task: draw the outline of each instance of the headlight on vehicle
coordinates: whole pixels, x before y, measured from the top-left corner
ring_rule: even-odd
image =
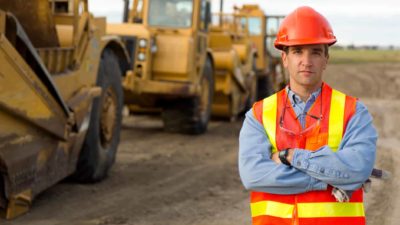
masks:
[[[144,61],[146,58],[145,53],[141,52],[139,52],[137,56],[138,60],[140,61]]]
[[[147,40],[145,39],[140,39],[138,45],[139,43],[139,47],[142,48],[146,48],[147,46]]]
[[[156,53],[158,49],[156,44],[156,40],[155,37],[152,37],[150,41],[150,44],[151,48],[150,46],[151,53]]]

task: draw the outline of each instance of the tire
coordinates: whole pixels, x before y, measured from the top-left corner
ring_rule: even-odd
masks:
[[[103,53],[100,63],[96,85],[102,87],[102,92],[101,96],[93,100],[89,126],[83,146],[77,164],[76,172],[71,177],[80,182],[96,182],[105,178],[114,162],[120,137],[120,133],[122,118],[123,94],[121,80],[122,75],[117,58],[112,51],[106,49]]]
[[[207,56],[201,79],[201,95],[193,98],[186,98],[170,101],[163,107],[162,116],[164,124],[164,129],[169,132],[173,132],[187,134],[201,134],[206,132],[209,120],[210,120],[212,103],[214,92],[214,84],[213,69],[211,61]]]

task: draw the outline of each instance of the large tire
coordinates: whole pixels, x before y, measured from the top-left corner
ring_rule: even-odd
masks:
[[[121,80],[122,75],[117,58],[112,51],[107,49],[103,52],[99,68],[97,80],[97,85],[102,88],[102,93],[100,97],[95,99],[93,102],[89,127],[86,136],[78,161],[76,170],[72,177],[76,180],[82,182],[96,182],[105,178],[114,162],[120,138],[120,133],[122,117],[123,95]]]
[[[210,119],[212,103],[214,92],[214,82],[213,69],[211,61],[207,56],[201,80],[201,95],[193,98],[187,98],[170,101],[163,107],[162,116],[164,123],[164,129],[169,132],[174,132],[186,134],[203,134],[207,129],[208,123]]]

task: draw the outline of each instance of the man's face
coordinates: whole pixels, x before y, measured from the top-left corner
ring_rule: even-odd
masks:
[[[305,45],[293,46],[289,47],[288,52],[282,52],[282,57],[283,63],[286,69],[288,69],[290,76],[290,82],[291,86],[301,86],[309,88],[314,88],[321,84],[322,80],[322,75],[327,65],[328,59],[329,57],[325,54],[325,50],[324,45],[320,44],[314,45]]]

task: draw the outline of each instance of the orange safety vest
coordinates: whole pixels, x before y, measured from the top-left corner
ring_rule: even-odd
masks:
[[[333,151],[337,151],[348,122],[355,112],[356,108],[356,99],[333,89],[324,83],[322,87],[321,93],[307,114],[314,115],[322,115],[319,126],[311,134],[305,135],[291,135],[284,131],[280,123],[282,119],[285,125],[291,130],[302,129],[300,124],[284,89],[277,93],[254,104],[253,111],[256,118],[264,127],[272,146],[272,153],[288,148],[300,148],[314,151],[327,144]],[[351,197],[349,202],[337,202],[331,193],[332,187],[328,185],[327,190],[321,191],[312,191],[300,194],[293,194],[285,195],[260,192],[251,192],[251,210],[253,225],[327,225],[365,225],[365,218],[363,202],[363,194],[361,189],[356,190]],[[306,129],[311,126],[314,119],[307,115],[306,120]],[[281,120],[284,107],[287,107],[285,114]]]

